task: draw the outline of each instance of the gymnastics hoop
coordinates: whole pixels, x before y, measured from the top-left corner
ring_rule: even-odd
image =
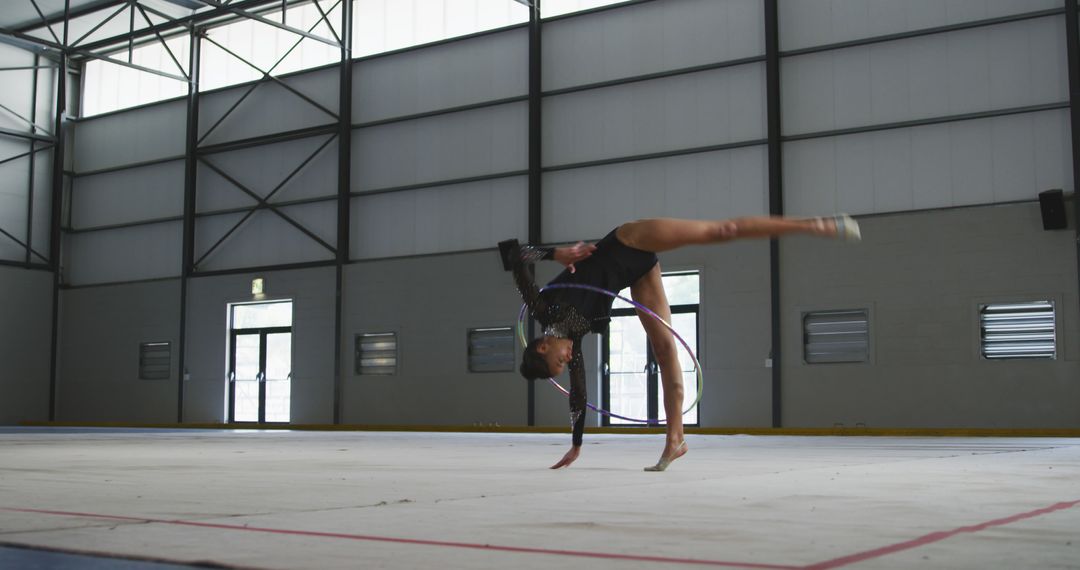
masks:
[[[700,402],[703,390],[703,377],[700,365],[694,352],[687,343],[669,323],[646,306],[607,290],[598,287],[582,284],[563,283],[559,284],[551,284],[539,290],[542,292],[548,289],[570,288],[581,289],[603,294],[623,301],[646,313],[667,328],[682,345],[693,362],[697,376],[697,395],[695,399],[682,413],[684,415],[694,409]],[[586,402],[587,407],[600,414],[630,422],[657,425],[663,424],[667,420],[640,419],[623,416],[598,407]],[[528,307],[523,304],[519,313],[517,325],[518,338],[524,348],[528,343],[525,334],[524,325]],[[569,391],[556,381],[552,376],[546,379],[560,391],[569,396]]]

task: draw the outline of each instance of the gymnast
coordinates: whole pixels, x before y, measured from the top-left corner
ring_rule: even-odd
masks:
[[[585,419],[586,401],[586,377],[580,339],[589,332],[603,333],[607,326],[613,298],[587,290],[572,288],[552,289],[541,292],[535,282],[531,263],[543,259],[556,261],[567,268],[548,284],[584,284],[616,292],[630,286],[632,299],[650,309],[666,321],[671,320],[671,311],[662,283],[657,254],[689,245],[719,243],[737,239],[764,238],[799,233],[857,241],[861,238],[858,223],[846,214],[823,218],[748,217],[726,220],[645,219],[622,224],[594,245],[582,242],[566,247],[521,246],[515,239],[498,244],[504,261],[512,267],[516,284],[530,313],[543,327],[542,336],[529,342],[524,351],[520,372],[527,379],[556,377],[570,366],[570,422],[572,426],[572,447],[551,469],[569,466],[580,456]],[[684,391],[681,367],[672,333],[661,323],[638,310],[638,314],[660,368],[666,416],[666,443],[658,462],[645,471],[662,471],[687,452],[682,420]]]

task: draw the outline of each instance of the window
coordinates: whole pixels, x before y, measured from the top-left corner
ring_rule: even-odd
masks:
[[[167,342],[146,342],[139,345],[139,378],[143,380],[166,380],[170,378],[171,362],[171,344]]]
[[[984,359],[1014,359],[1023,358],[1056,359],[1055,304],[1051,301],[1044,300],[1009,304],[992,304],[980,305],[981,352]]]
[[[470,372],[498,372],[513,371],[515,367],[515,340],[511,327],[469,329],[468,334],[468,368]]]
[[[590,9],[619,3],[626,0],[543,0],[541,5],[542,17],[546,18]]]
[[[360,375],[396,375],[398,362],[397,351],[397,334],[393,332],[386,333],[367,333],[355,335],[355,374]]]
[[[804,361],[809,364],[867,362],[869,358],[869,324],[868,311],[864,309],[810,312],[803,315],[804,347]]]
[[[332,45],[250,19],[242,20],[207,30],[207,37],[201,44],[200,79],[199,90],[204,91],[263,78],[262,70],[275,76],[290,72],[329,64],[340,60],[340,49]],[[323,0],[319,4],[307,3],[288,8],[284,13],[284,24],[336,43],[335,33],[340,34],[341,3]],[[279,5],[278,9],[258,13],[265,19],[281,23],[283,15]],[[322,18],[319,8],[325,13],[332,29]]]
[[[103,60],[92,59],[85,62],[82,111],[82,116],[87,117],[107,112],[187,95],[188,83],[180,79],[188,72],[190,37],[186,34],[165,40],[168,47],[157,41],[134,48],[131,52],[131,63],[177,76],[175,79],[119,65]],[[110,55],[114,59],[128,62],[128,51],[124,51]]]
[[[529,21],[530,8],[512,0],[357,0],[354,9],[353,57],[360,57],[513,25]]]

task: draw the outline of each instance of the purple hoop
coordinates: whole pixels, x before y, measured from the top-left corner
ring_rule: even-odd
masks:
[[[700,401],[703,389],[703,377],[700,365],[694,352],[687,343],[669,323],[647,307],[637,302],[601,288],[584,284],[560,283],[558,284],[550,284],[539,290],[542,292],[548,289],[570,288],[583,289],[606,295],[625,302],[647,314],[665,326],[682,345],[693,362],[698,379],[697,397],[683,412],[683,416],[697,406]],[[598,407],[586,402],[587,407],[600,414],[630,422],[657,425],[663,424],[667,420],[640,419],[623,416]],[[517,327],[518,336],[523,346],[528,344],[524,331],[524,322],[528,307],[523,304],[519,313]],[[569,391],[556,381],[552,376],[546,379],[560,391],[569,396]]]

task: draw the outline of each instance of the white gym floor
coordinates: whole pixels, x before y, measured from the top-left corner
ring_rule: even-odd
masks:
[[[581,458],[567,470],[548,470],[569,447],[568,434],[518,434],[0,428],[0,544],[182,563],[212,563],[227,567],[271,569],[442,568],[685,568],[702,567],[776,569],[985,568],[1080,568],[1080,439],[721,436],[688,436],[690,452],[664,473],[642,472],[661,452],[662,435],[587,435]]]

